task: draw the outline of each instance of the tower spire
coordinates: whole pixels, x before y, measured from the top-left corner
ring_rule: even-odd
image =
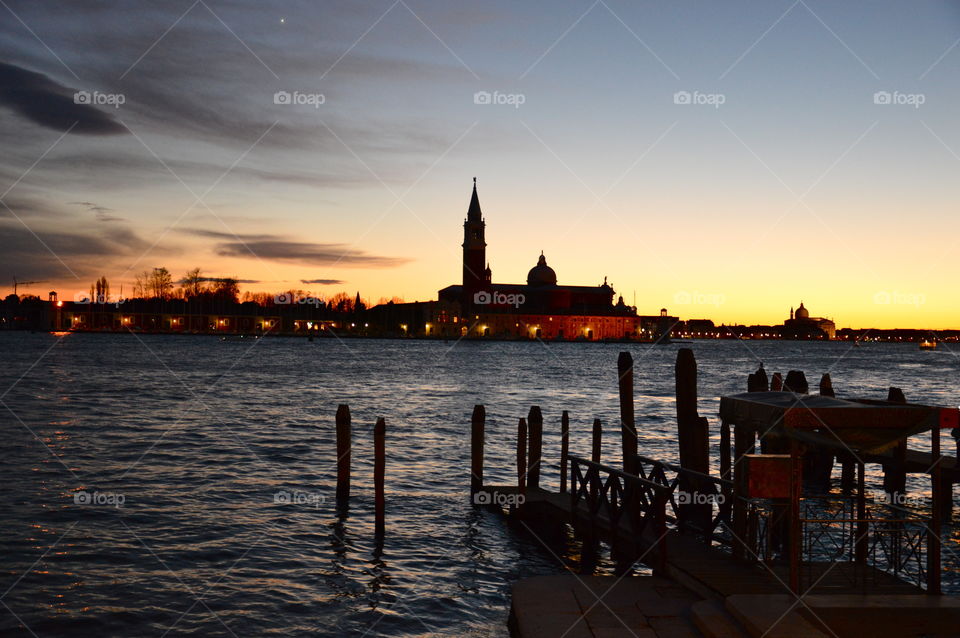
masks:
[[[473,189],[472,192],[471,199],[468,211],[468,221],[482,221],[482,214],[479,201],[476,184],[476,177],[474,177]]]
[[[473,295],[484,288],[487,271],[484,267],[486,263],[485,252],[486,245],[485,238],[485,224],[483,220],[476,185],[475,177],[467,218],[464,223],[463,260],[463,298],[466,303],[472,303]]]

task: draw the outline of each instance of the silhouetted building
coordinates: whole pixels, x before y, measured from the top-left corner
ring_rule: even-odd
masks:
[[[614,304],[615,291],[606,281],[596,286],[559,285],[557,275],[542,252],[523,284],[493,282],[491,268],[486,259],[485,224],[475,181],[464,225],[461,283],[445,287],[438,292],[438,301],[419,304],[397,304],[392,308],[373,308],[375,313],[395,322],[398,316],[406,316],[401,333],[432,336],[566,339],[608,339],[637,338],[641,336],[641,323],[634,307],[625,305],[621,295]]]
[[[782,331],[783,338],[806,339],[834,339],[836,332],[835,322],[830,319],[818,317],[811,317],[802,302],[795,312],[791,307],[790,318],[785,321]]]

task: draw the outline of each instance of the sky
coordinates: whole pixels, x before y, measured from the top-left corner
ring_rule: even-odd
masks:
[[[606,278],[642,315],[660,312],[727,323],[779,323],[802,301],[813,316],[832,317],[840,327],[960,329],[960,295],[957,287],[960,60],[960,3],[943,0],[844,2],[809,0],[631,2],[611,0],[505,2],[184,0],[1,1],[0,16],[0,288],[30,280],[19,292],[81,294],[101,275],[128,291],[136,273],[163,265],[177,276],[197,266],[209,277],[235,276],[254,292],[302,289],[325,297],[342,290],[368,298],[436,299],[436,290],[459,281],[462,226],[475,176],[487,227],[487,255],[496,282],[521,283],[543,250],[561,284],[596,285]]]

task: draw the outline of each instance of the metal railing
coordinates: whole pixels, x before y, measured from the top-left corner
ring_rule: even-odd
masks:
[[[884,573],[921,588],[931,589],[927,564],[930,544],[936,542],[928,520],[902,508],[884,504],[873,504],[865,508],[863,516],[857,516],[854,499],[801,499],[802,554],[804,562],[823,561],[838,563],[848,563],[873,566],[874,570],[846,570],[851,585],[877,584]],[[809,580],[813,574],[802,574],[802,580]],[[881,507],[890,510],[879,515]]]

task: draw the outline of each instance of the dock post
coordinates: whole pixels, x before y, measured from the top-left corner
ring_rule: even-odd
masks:
[[[931,458],[936,459],[931,469],[932,494],[931,492],[932,508],[931,524],[928,537],[927,594],[941,595],[941,538],[942,516],[942,476],[940,429],[936,425],[931,431]]]
[[[697,406],[697,365],[692,349],[682,348],[678,350],[675,367],[675,382],[680,464],[683,468],[703,474],[709,474],[709,425],[707,419],[699,417]],[[680,528],[690,525],[701,530],[709,530],[712,517],[712,506],[711,502],[699,503],[697,499],[692,499],[690,503],[679,506],[681,517]],[[698,480],[681,473],[680,480],[680,489],[691,495],[699,495],[709,487]],[[708,491],[713,494],[712,484]]]
[[[526,495],[527,469],[527,423],[525,418],[520,417],[518,424],[516,455],[518,490],[519,494]]]
[[[561,448],[560,471],[560,493],[567,493],[567,474],[569,446],[569,418],[568,411],[564,410],[561,417]]]
[[[866,564],[869,545],[869,529],[866,521],[865,488],[865,463],[858,461],[856,465],[857,469],[857,519],[858,519],[855,543],[855,559],[858,564]]]
[[[527,484],[529,488],[539,488],[540,470],[542,451],[543,418],[539,406],[532,406],[529,411],[527,419],[528,427],[529,444],[528,463],[528,477]]]
[[[623,468],[625,472],[633,474],[636,454],[638,449],[634,407],[633,359],[629,352],[623,351],[618,355],[618,381],[620,408],[623,460]]]
[[[599,418],[595,418],[593,423],[592,436],[592,445],[591,462],[599,464],[601,461],[602,426]]]
[[[375,498],[375,535],[382,537],[385,529],[385,508],[384,485],[385,463],[385,419],[381,417],[376,420],[374,428],[374,476]]]
[[[855,469],[856,459],[847,451],[842,451],[837,453],[837,457],[841,464],[841,492],[844,494],[849,494],[853,491],[855,483]]]
[[[732,524],[734,536],[732,547],[734,558],[744,559],[746,548],[744,542],[746,536],[748,512],[744,495],[742,491],[745,486],[744,481],[745,455],[753,453],[755,445],[756,433],[753,429],[741,424],[734,424],[734,452],[733,469],[736,488],[732,514]]]
[[[474,406],[471,422],[471,498],[483,489],[483,477],[485,429],[485,409],[482,403]]]
[[[730,426],[727,421],[721,421],[720,442],[720,477],[726,480],[730,480],[731,462],[731,455]]]
[[[769,384],[767,376],[762,364],[760,366],[756,372],[749,375],[748,376],[747,392],[766,392],[769,388]]]
[[[809,390],[809,385],[802,370],[792,370],[787,373],[786,379],[784,382],[784,388],[785,390],[801,394],[808,394]]]
[[[904,404],[908,403],[902,389],[895,387],[890,387],[888,390],[888,394],[887,401],[897,403]]]
[[[902,440],[892,450],[893,459],[891,463],[884,465],[884,474],[883,483],[884,491],[888,493],[891,502],[898,506],[906,492],[906,471],[905,464],[906,460],[907,440]],[[887,401],[899,404],[907,404],[906,398],[901,388],[889,387]]]
[[[821,378],[819,385],[819,394],[822,396],[835,397],[835,393],[832,385],[832,381],[829,373],[824,373]]]
[[[771,390],[776,392],[783,391],[783,379],[781,373],[778,372],[773,375],[771,383]]]
[[[336,429],[337,477],[336,498],[338,506],[342,506],[348,503],[350,495],[351,463],[351,418],[349,406],[345,404],[339,404],[335,417]]]
[[[803,541],[802,534],[802,524],[800,518],[800,501],[802,494],[802,465],[799,451],[800,445],[798,441],[792,439],[790,443],[791,465],[791,476],[790,483],[791,489],[789,526],[790,568],[790,587],[792,592],[797,595],[801,595],[800,582],[800,571]]]

